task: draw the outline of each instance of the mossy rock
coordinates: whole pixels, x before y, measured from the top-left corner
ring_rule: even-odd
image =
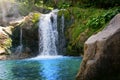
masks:
[[[15,27],[13,31],[12,40],[13,40],[12,45],[13,49],[14,47],[13,52],[15,48],[20,45],[20,35],[21,33],[20,33],[22,29],[22,36],[23,52],[22,50],[24,56],[24,53],[26,53],[26,49],[25,48],[27,47],[31,50],[29,51],[30,53],[28,57],[33,56],[35,56],[38,50],[38,43],[39,45],[38,41],[39,43],[38,38],[38,32],[39,24],[38,26],[40,15],[41,17],[41,13],[37,12],[32,12],[27,16],[25,16],[23,22]]]
[[[11,53],[9,49],[12,47],[12,39],[11,38],[13,26],[10,26],[6,27],[0,27],[1,31],[0,29],[1,33],[0,31],[0,46],[2,50],[3,48],[5,52],[3,53],[6,54],[6,55]]]
[[[37,27],[35,25],[38,23],[41,13],[37,12],[31,12],[29,15],[24,17],[24,21],[18,26],[20,27],[28,29],[35,28]],[[33,27],[33,25],[34,25],[34,26]]]

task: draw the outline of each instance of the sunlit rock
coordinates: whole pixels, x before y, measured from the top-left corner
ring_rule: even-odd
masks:
[[[12,31],[13,27],[11,26],[5,27],[1,27],[0,25],[0,61],[1,59],[4,60],[8,57],[6,56],[11,53],[9,50],[12,45],[12,41],[10,37],[12,35]]]

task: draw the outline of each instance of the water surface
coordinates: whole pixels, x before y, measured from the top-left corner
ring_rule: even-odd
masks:
[[[77,74],[80,64],[80,63],[82,59],[81,57],[59,57],[55,58],[38,58],[34,59],[18,60],[14,60],[0,61],[0,80],[75,80],[75,75]]]

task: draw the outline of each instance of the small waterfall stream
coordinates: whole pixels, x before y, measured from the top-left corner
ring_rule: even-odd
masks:
[[[64,15],[63,13],[61,19],[62,30],[63,36],[64,34],[64,30],[65,26],[64,21]]]
[[[58,10],[54,10],[48,14],[42,14],[39,22],[39,52],[40,56],[54,56],[58,54],[57,48],[56,45],[58,41],[58,37],[57,24],[57,14]]]
[[[66,50],[66,46],[65,33],[65,21],[64,14],[62,14],[61,18],[59,20],[59,26],[58,24],[59,28],[58,26],[59,30],[58,28],[59,37],[58,40],[59,38],[58,43],[58,50],[59,54],[63,55],[64,54]]]
[[[23,46],[22,41],[22,34],[23,36],[22,32],[22,28],[20,28],[20,43],[18,47],[16,48],[15,53],[19,54],[18,55],[22,53]]]
[[[24,45],[22,43],[22,34],[23,36],[22,31],[22,27],[20,30],[20,46]]]

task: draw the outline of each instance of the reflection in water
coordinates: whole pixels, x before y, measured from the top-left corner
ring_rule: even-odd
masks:
[[[79,58],[71,57],[63,57],[61,58],[48,59],[32,60],[21,60],[5,61],[0,61],[0,80],[74,80],[75,78],[75,74],[76,76],[81,60],[80,56]]]
[[[23,63],[22,61],[22,66],[20,61],[19,66],[18,64],[13,66],[11,70],[12,70],[14,78],[17,80],[43,80],[41,79],[41,75],[39,75],[39,72],[42,70],[39,70],[40,66],[40,64],[36,61],[24,61]]]
[[[59,66],[56,64],[60,63],[56,60],[51,60],[47,61],[49,60],[43,60],[45,61],[41,61],[42,65],[42,71],[43,69],[42,74],[44,76],[45,80],[60,80],[56,78],[58,78]]]

